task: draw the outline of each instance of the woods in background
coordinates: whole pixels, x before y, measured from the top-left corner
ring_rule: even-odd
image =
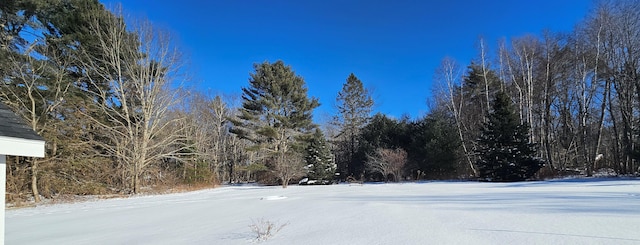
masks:
[[[545,33],[502,40],[493,54],[484,40],[480,39],[478,58],[469,64],[461,65],[451,58],[444,58],[434,77],[434,96],[429,113],[418,118],[394,118],[375,112],[371,92],[355,74],[349,74],[336,97],[336,116],[329,125],[315,125],[312,119],[313,110],[319,106],[317,98],[308,97],[304,79],[282,61],[256,63],[241,97],[205,94],[190,89],[179,48],[175,47],[170,35],[145,21],[126,20],[120,12],[107,10],[96,0],[11,0],[0,3],[0,99],[47,140],[45,159],[7,157],[7,201],[14,201],[56,197],[60,195],[134,193],[152,189],[168,189],[183,185],[211,186],[217,184],[255,181],[284,185],[303,177],[331,181],[356,180],[389,181],[432,179],[476,179],[487,175],[487,156],[492,154],[489,131],[497,97],[511,102],[515,123],[528,126],[516,132],[527,149],[526,160],[544,164],[540,170],[520,176],[517,180],[566,174],[592,175],[598,171],[624,175],[638,173],[640,126],[640,4],[636,1],[618,1],[597,5],[571,33]]]
[[[619,1],[598,4],[584,21],[578,24],[572,33],[544,33],[540,37],[526,36],[500,42],[496,53],[490,60],[483,40],[480,40],[480,60],[469,65],[465,72],[452,59],[445,59],[438,71],[437,104],[446,108],[454,119],[470,169],[476,169],[473,164],[478,147],[481,124],[486,121],[490,98],[500,91],[506,92],[515,104],[521,123],[530,125],[529,132],[530,141],[539,145],[537,156],[546,162],[546,172],[553,174],[565,173],[591,175],[597,170],[620,174],[638,173],[638,114],[640,98],[640,49],[638,49],[640,33],[640,4],[635,1]]]

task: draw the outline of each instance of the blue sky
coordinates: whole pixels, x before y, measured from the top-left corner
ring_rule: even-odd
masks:
[[[198,90],[240,95],[242,87],[248,86],[248,79],[254,63],[282,60],[305,79],[311,96],[318,97],[322,105],[315,111],[316,121],[322,121],[335,112],[335,98],[349,74],[354,73],[373,93],[376,105],[374,110],[397,118],[406,113],[414,119],[428,112],[427,101],[431,95],[433,73],[445,56],[452,57],[464,66],[478,56],[477,42],[481,35],[488,44],[492,55],[499,38],[517,37],[529,34],[539,35],[545,29],[558,32],[568,32],[585,17],[592,4],[591,0],[509,0],[501,1],[443,0],[439,1],[417,0],[357,0],[315,0],[305,1],[289,0],[236,0],[220,1],[188,0],[176,1],[172,0],[138,1],[131,0],[121,3],[126,14],[147,18],[157,25],[170,31],[178,37],[180,46],[188,58],[193,79]],[[120,1],[100,0],[109,7]]]

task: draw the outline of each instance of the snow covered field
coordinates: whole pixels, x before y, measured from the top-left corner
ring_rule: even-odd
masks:
[[[597,180],[561,180],[541,182],[506,183],[447,182],[316,186],[291,186],[285,190],[279,187],[233,186],[187,193],[105,200],[90,202],[44,206],[6,211],[6,244],[246,244],[257,243],[249,225],[261,218],[286,226],[271,238],[258,244],[640,244],[640,180]]]

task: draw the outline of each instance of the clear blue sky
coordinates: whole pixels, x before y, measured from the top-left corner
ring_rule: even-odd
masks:
[[[193,77],[199,89],[239,95],[242,87],[248,86],[249,73],[253,71],[252,64],[257,62],[282,60],[305,79],[311,96],[319,98],[322,105],[316,111],[316,121],[322,121],[326,116],[335,112],[335,98],[349,74],[353,73],[362,80],[365,86],[373,90],[376,104],[375,111],[398,117],[406,113],[414,118],[425,114],[428,109],[426,102],[431,95],[433,73],[444,56],[455,58],[463,67],[478,56],[477,42],[481,35],[490,46],[489,52],[494,55],[495,45],[500,38],[518,37],[528,34],[540,35],[545,30],[568,32],[585,17],[593,2],[589,0],[487,0],[483,1],[465,0],[367,0],[311,0],[307,1],[289,0],[211,0],[171,0],[139,1],[129,0],[122,3],[125,13],[150,19],[153,23],[169,30],[179,38],[181,47],[189,58]],[[100,0],[109,7],[120,0]]]

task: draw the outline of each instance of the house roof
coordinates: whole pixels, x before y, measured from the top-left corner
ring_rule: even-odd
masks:
[[[25,122],[14,113],[5,105],[0,101],[0,136],[15,138],[31,140],[35,140],[44,141],[44,139],[30,128]]]

